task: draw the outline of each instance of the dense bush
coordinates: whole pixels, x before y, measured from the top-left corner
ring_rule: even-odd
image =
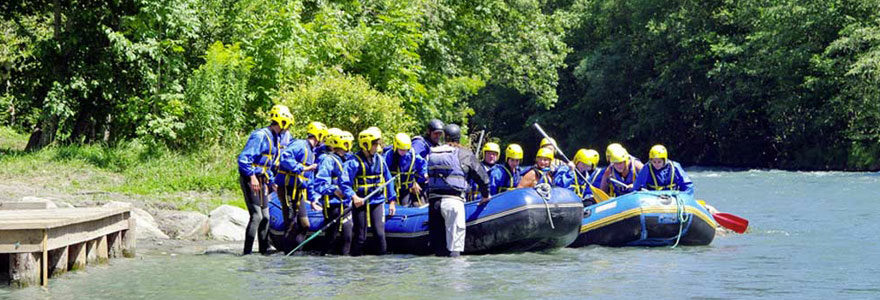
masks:
[[[305,138],[306,125],[310,122],[317,121],[324,123],[328,126],[350,131],[356,137],[359,132],[371,126],[378,126],[383,132],[388,143],[394,133],[403,132],[416,133],[418,128],[415,121],[401,106],[402,98],[386,95],[375,90],[361,77],[357,76],[338,74],[329,74],[298,85],[281,92],[278,102],[289,106],[294,117],[295,121],[290,130],[295,137]]]

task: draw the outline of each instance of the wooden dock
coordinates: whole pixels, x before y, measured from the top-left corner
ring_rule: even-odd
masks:
[[[135,224],[129,208],[125,207],[107,208],[66,208],[44,209],[19,209],[23,208],[36,208],[20,204],[2,203],[7,205],[0,205],[0,282],[19,287],[40,284],[47,287],[48,278],[70,271],[84,268],[88,264],[105,263],[109,258],[122,257],[133,257],[135,248]]]

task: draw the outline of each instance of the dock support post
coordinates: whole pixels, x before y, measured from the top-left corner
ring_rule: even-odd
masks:
[[[136,249],[136,223],[130,212],[129,213],[128,223],[129,227],[128,230],[124,230],[121,232],[122,244],[121,244],[123,256],[126,257],[131,258],[135,257]]]
[[[122,242],[121,231],[115,232],[108,235],[107,236],[108,250],[108,254],[109,258],[117,258],[122,257]]]
[[[17,287],[25,287],[37,284],[40,282],[40,275],[39,271],[40,259],[40,255],[39,251],[34,253],[13,253],[9,255],[9,276],[11,285]]]
[[[109,262],[109,255],[108,240],[107,236],[102,236],[97,239],[97,250],[96,248],[97,261],[99,264],[103,264]]]
[[[69,246],[68,269],[71,271],[83,269],[85,268],[87,259],[87,242],[82,242],[84,243],[79,243]]]
[[[48,266],[48,229],[43,229],[43,236],[41,250],[42,254],[41,263],[41,283],[43,287],[48,287],[48,277],[49,273]]]
[[[86,260],[89,265],[97,263],[97,239],[93,239],[85,242],[86,246]]]
[[[55,277],[64,273],[68,270],[69,247],[65,246],[60,248],[49,251],[49,273],[50,277]]]

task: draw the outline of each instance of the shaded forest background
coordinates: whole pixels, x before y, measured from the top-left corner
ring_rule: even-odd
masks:
[[[620,142],[643,159],[650,145],[661,143],[670,148],[672,158],[685,164],[796,169],[880,170],[880,1],[659,0],[413,0],[333,1],[311,0],[108,0],[15,0],[0,2],[0,125],[29,135],[28,151],[61,145],[102,145],[112,148],[136,142],[150,148],[189,154],[208,149],[241,147],[242,136],[265,123],[265,112],[274,102],[290,105],[296,118],[294,133],[301,136],[305,124],[314,120],[354,131],[377,125],[386,131],[418,133],[428,117],[466,124],[470,132],[483,129],[501,143],[518,142],[533,152],[540,137],[529,126],[539,121],[569,153],[584,146],[602,150],[609,142]]]

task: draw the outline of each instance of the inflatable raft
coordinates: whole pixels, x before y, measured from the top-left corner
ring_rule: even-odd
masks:
[[[690,195],[673,191],[652,191],[650,192],[635,192],[584,208],[584,214],[578,238],[568,247],[579,247],[591,245],[614,246],[663,246],[674,245],[678,240],[678,245],[708,245],[714,240],[716,223],[711,214]]]
[[[565,247],[577,238],[582,219],[583,207],[577,195],[565,188],[552,188],[546,202],[534,188],[513,190],[494,196],[488,204],[481,206],[476,201],[465,204],[467,228],[465,247],[465,254],[478,254],[535,251]],[[429,244],[428,225],[428,206],[419,207],[398,207],[395,216],[386,216],[386,239],[389,252],[421,255],[434,254]],[[270,235],[274,245],[280,249],[289,249],[292,244],[282,236],[283,228],[282,212],[277,198],[273,193],[270,204]],[[324,219],[321,211],[309,211],[310,229],[313,233],[323,226]],[[317,239],[304,246],[308,249],[323,246],[325,241]],[[372,237],[368,236],[367,249],[372,249],[371,242]]]

